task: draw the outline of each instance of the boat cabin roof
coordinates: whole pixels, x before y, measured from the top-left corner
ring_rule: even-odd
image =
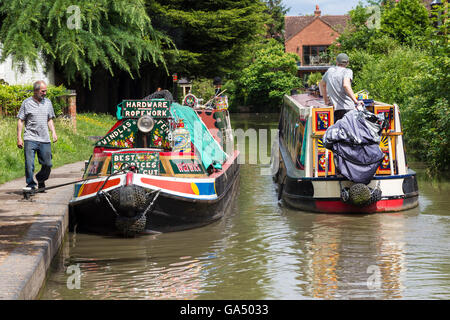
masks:
[[[293,102],[296,106],[300,108],[323,107],[329,107],[324,102],[324,101],[322,97],[318,97],[307,93],[303,94],[298,94],[294,95],[286,96],[285,97]],[[377,106],[387,106],[390,104],[383,103],[385,102],[374,101],[374,105]]]

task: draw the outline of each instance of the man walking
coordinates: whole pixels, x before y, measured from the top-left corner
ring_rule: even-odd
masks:
[[[52,165],[52,156],[50,138],[48,128],[51,130],[53,142],[57,143],[57,137],[53,121],[55,115],[51,101],[45,97],[47,92],[47,87],[45,82],[40,80],[33,83],[34,95],[24,100],[18,113],[17,136],[17,145],[20,149],[24,148],[25,160],[25,171],[27,188],[29,188],[33,191],[36,190],[36,183],[33,177],[34,173],[35,154],[37,153],[39,163],[42,165],[41,169],[36,175],[38,189],[45,188],[45,182],[48,178],[50,174]],[[22,130],[25,123],[25,130],[22,141]]]
[[[344,53],[340,53],[336,59],[336,67],[330,67],[324,75],[320,83],[320,89],[326,105],[330,105],[329,96],[334,107],[334,121],[336,122],[343,117],[345,113],[356,108],[360,105],[364,106],[363,102],[357,100],[351,86],[351,82],[353,79],[353,71],[347,67],[349,63],[349,57]]]

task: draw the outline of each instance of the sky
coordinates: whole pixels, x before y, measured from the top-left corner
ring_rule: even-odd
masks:
[[[318,4],[322,15],[340,15],[347,14],[349,10],[353,9],[357,5],[360,0],[283,0],[284,6],[291,9],[285,15],[292,16],[302,15],[309,14],[314,14],[315,8]],[[362,1],[364,5],[367,1]]]

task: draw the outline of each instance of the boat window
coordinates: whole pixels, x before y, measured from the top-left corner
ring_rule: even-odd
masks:
[[[296,166],[299,169],[304,169],[304,164],[301,160],[304,135],[305,135],[306,120],[302,119],[299,119],[298,124],[296,142],[295,160]]]
[[[95,153],[91,158],[87,167],[85,173],[84,177],[87,178],[101,175],[102,171],[103,168],[108,157],[106,154],[100,153],[102,154]]]
[[[305,132],[306,119],[301,119],[298,110],[287,103],[284,103],[280,123],[280,134],[283,139],[288,152],[293,162],[296,163],[296,167],[299,169],[303,169],[303,165],[300,160],[303,142],[304,130]]]

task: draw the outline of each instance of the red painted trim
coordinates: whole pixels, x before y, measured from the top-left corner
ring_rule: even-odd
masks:
[[[194,157],[196,153],[192,152],[188,152],[186,153],[180,152],[163,152],[144,150],[134,150],[130,151],[130,149],[123,149],[125,148],[119,149],[108,149],[101,147],[101,151],[110,155],[113,153],[127,153],[131,152],[136,153],[159,153],[161,157],[162,156],[189,156]],[[100,147],[95,147],[97,148],[95,149],[100,148]]]
[[[118,120],[114,126],[107,132],[105,136],[111,132],[120,125],[121,125],[124,120],[125,119],[120,119],[122,120]]]
[[[107,155],[112,155],[112,153],[118,154],[123,153],[131,153],[129,152],[136,153],[159,153],[158,151],[144,150],[130,150],[134,148],[127,149],[125,148],[120,148],[122,149],[105,149],[104,152],[107,153],[109,154]]]
[[[191,184],[192,183],[188,183],[176,181],[171,181],[154,179],[143,177],[142,176],[141,180],[143,183],[152,185],[153,186],[163,189],[170,190],[177,192],[196,195],[192,189]]]
[[[130,171],[126,173],[126,184],[127,186],[132,184],[133,180],[133,175],[135,174],[131,171]]]
[[[87,183],[83,186],[81,187],[82,189],[81,194],[78,195],[79,197],[88,195],[98,191],[102,185],[103,185],[104,181],[99,181],[97,182]],[[103,189],[106,189],[120,184],[120,178],[115,178],[117,179],[112,179],[107,181]]]
[[[160,156],[193,156],[191,157],[195,156],[195,153],[193,152],[185,152],[187,153],[179,152],[160,152]]]
[[[360,208],[352,205],[347,204],[341,201],[324,201],[316,200],[315,205],[317,210],[322,212],[335,213],[361,212],[371,213],[374,212],[397,211],[402,209],[403,205],[403,199],[390,199],[386,200],[381,200],[369,206]]]

